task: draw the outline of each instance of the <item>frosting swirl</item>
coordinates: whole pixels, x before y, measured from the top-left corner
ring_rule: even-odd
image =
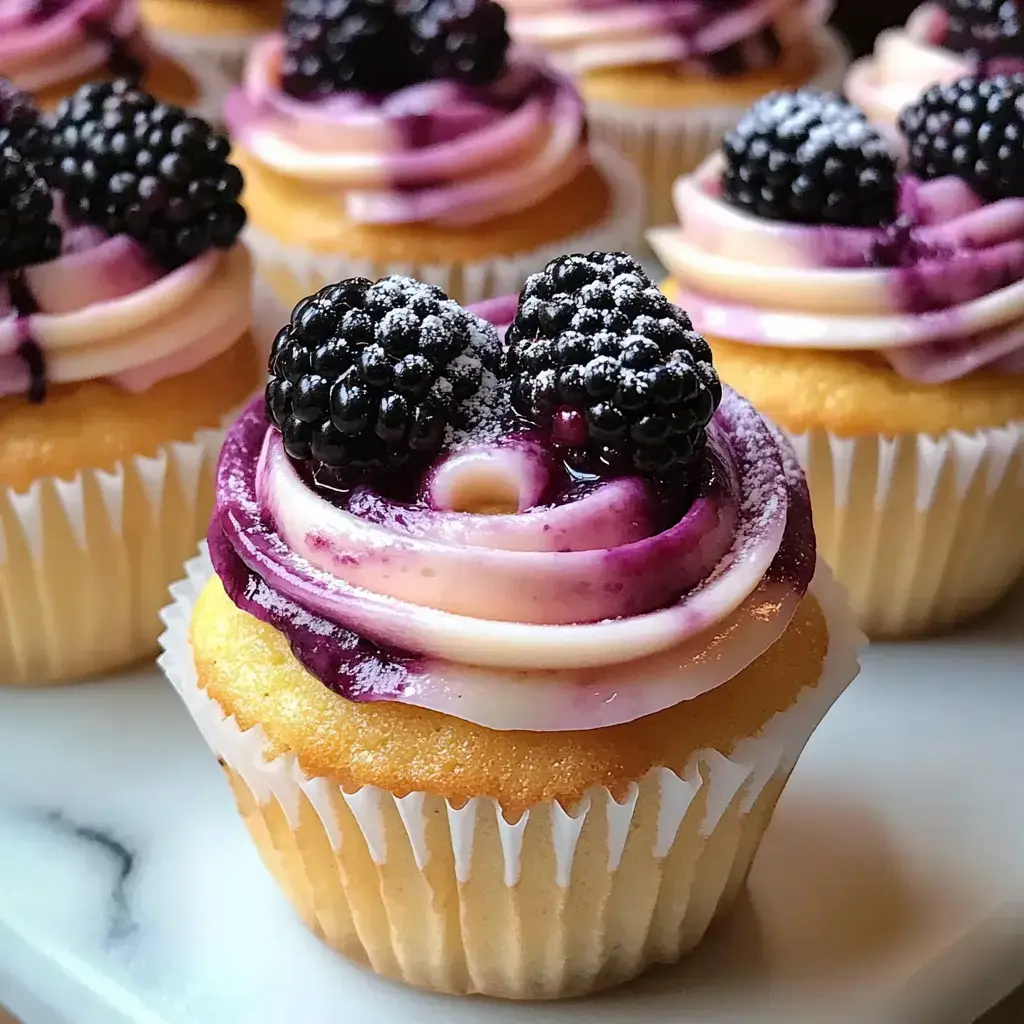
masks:
[[[243,85],[229,96],[224,115],[235,141],[267,169],[316,190],[335,194],[347,218],[353,222],[382,224],[424,222],[451,225],[475,224],[527,209],[572,181],[589,162],[582,102],[569,81],[533,58],[512,54],[505,74],[492,86],[476,88],[445,81],[426,82],[381,97],[353,91],[310,103],[288,97],[279,86],[283,40],[277,35],[260,42],[250,55]]]
[[[22,286],[32,298],[32,310],[19,309],[14,287],[0,298],[0,395],[33,392],[32,363],[37,360],[45,369],[46,382],[63,383],[105,378],[130,391],[144,391],[163,378],[190,372],[235,345],[250,326],[250,266],[247,251],[240,245],[226,251],[213,250],[168,274],[153,265],[139,245],[125,235],[108,238],[91,228],[70,230],[65,236],[65,252],[56,260],[26,269]]]
[[[253,403],[229,433],[218,467],[217,505],[208,537],[213,564],[229,596],[239,607],[283,632],[305,668],[348,700],[409,702],[496,729],[557,730],[598,728],[642,717],[712,689],[732,678],[781,637],[810,583],[817,561],[806,486],[790,447],[744,400],[727,391],[711,427],[695,493],[682,510],[647,482],[635,477],[582,481],[569,477],[547,438],[533,430],[480,428],[453,444],[399,499],[363,484],[337,501],[312,488],[284,453],[279,432],[267,424],[261,399]],[[501,511],[483,515],[481,495],[500,497]]]
[[[648,239],[678,288],[678,301],[688,310],[697,330],[731,340],[770,346],[879,352],[901,376],[924,383],[945,383],[984,367],[1011,373],[1024,372],[1024,199],[1010,198],[986,205],[962,180],[951,177],[925,182],[908,175],[901,178],[897,220],[889,227],[875,229],[796,225],[758,219],[728,206],[721,197],[722,156],[716,155],[675,185],[674,198],[682,226],[651,231]]]
[[[138,8],[134,0],[57,0],[50,2],[35,0],[0,0],[0,75],[19,88],[30,92],[85,76],[107,66],[113,57],[127,52],[129,40],[132,48],[141,45]]]
[[[916,100],[921,92],[934,84],[950,83],[981,69],[976,60],[948,49],[943,44],[947,32],[948,14],[936,3],[924,3],[914,11],[903,28],[885,31],[878,36],[872,54],[855,62],[849,70],[844,89],[850,100],[878,124],[895,126],[901,109]],[[984,61],[984,73],[989,76],[1004,73],[1010,74],[1024,71],[1024,59],[1010,55],[993,54]]]
[[[559,65],[575,73],[599,68],[668,63],[682,64],[705,73],[733,73],[774,65],[783,50],[805,42],[826,19],[831,4],[826,0],[733,0],[725,3],[702,0],[597,0],[506,0],[513,35],[524,43],[545,49]]]

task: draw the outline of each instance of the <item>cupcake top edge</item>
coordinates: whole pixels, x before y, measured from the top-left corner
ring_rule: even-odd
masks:
[[[727,681],[779,638],[811,582],[817,559],[805,483],[790,448],[740,397],[720,387],[707,345],[683,312],[661,296],[632,257],[593,252],[560,258],[529,279],[519,300],[465,311],[436,288],[403,278],[341,281],[300,302],[273,345],[268,391],[231,430],[221,456],[209,543],[214,566],[233,603],[283,632],[305,668],[346,699],[397,701],[444,712],[490,728],[540,731],[597,728],[631,720],[697,696]],[[511,321],[496,326],[478,312]]]
[[[903,377],[923,383],[943,383],[984,368],[1011,373],[1024,371],[1024,159],[1016,139],[1024,133],[1024,75],[965,78],[925,90],[900,116],[901,141],[896,143],[853,104],[833,94],[807,89],[771,94],[754,104],[725,137],[721,151],[675,185],[674,196],[681,226],[651,231],[650,240],[699,329],[712,336],[767,346],[877,352]]]
[[[344,33],[345,18],[330,3],[293,1],[287,9],[283,32],[262,41],[250,53],[243,82],[228,98],[224,115],[236,145],[245,153],[250,175],[271,171],[276,189],[300,188],[307,203],[322,195],[333,205],[340,199],[344,218],[360,224],[428,223],[447,226],[474,225],[528,209],[573,181],[590,162],[584,106],[572,82],[537,56],[509,47],[503,10],[491,0],[473,0],[458,4],[426,4],[415,14],[400,14],[401,6],[367,4],[361,33]],[[431,15],[434,35],[408,27]]]
[[[629,0],[597,0],[581,4],[566,0],[505,0],[514,38],[549,53],[557,64],[576,74],[597,70],[657,65],[673,66],[684,72],[712,77],[736,76],[774,66],[788,50],[804,44],[827,19],[832,5],[828,0],[737,0],[727,3],[680,0],[640,3]]]
[[[0,196],[5,230],[0,249],[0,395],[23,393],[36,402],[44,397],[47,384],[104,378],[130,390],[145,390],[159,380],[195,368],[230,347],[249,328],[249,259],[236,241],[246,218],[238,199],[242,186],[241,172],[228,162],[228,142],[204,121],[158,101],[126,80],[83,85],[50,115],[40,116],[25,95],[0,82]]]

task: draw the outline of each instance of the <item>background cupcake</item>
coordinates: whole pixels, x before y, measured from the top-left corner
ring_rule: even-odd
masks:
[[[806,93],[772,95],[754,106],[726,138],[722,152],[676,185],[675,198],[683,227],[650,232],[650,241],[670,272],[669,294],[683,304],[712,343],[721,374],[790,434],[808,472],[820,549],[847,588],[866,631],[879,637],[943,628],[984,610],[1004,594],[1024,571],[1024,536],[1018,527],[1024,496],[1024,195],[1019,146],[1024,78],[995,78],[933,88],[902,115],[910,165],[900,174],[887,144],[857,109],[835,97]]]
[[[220,119],[227,92],[240,80],[247,54],[257,40],[274,29],[280,21],[282,0],[140,0],[142,20],[148,32],[160,48],[188,70],[199,86],[200,98],[198,109],[203,116],[215,121]]]
[[[936,83],[951,83],[982,68],[987,75],[1024,72],[1024,18],[1016,1],[995,3],[990,0],[937,0],[922,4],[913,11],[904,27],[885,30],[877,37],[872,54],[856,61],[850,69],[845,85],[846,94],[877,123],[895,127],[901,108],[915,100],[922,91]]]
[[[0,684],[32,685],[86,676],[126,664],[154,651],[165,589],[206,528],[212,496],[212,471],[224,419],[259,385],[259,365],[249,332],[251,275],[247,254],[234,242],[245,218],[236,201],[242,180],[226,161],[228,144],[204,123],[121,83],[84,86],[45,124],[30,124],[27,100],[5,130],[24,158],[8,147],[0,157],[2,312],[0,323],[0,516],[4,555],[0,570],[3,628],[0,634]],[[52,182],[57,204],[39,174]]]
[[[824,712],[856,672],[856,637],[837,591],[817,564],[806,490],[791,450],[741,398],[720,390],[706,345],[626,255],[561,258],[527,284],[504,361],[495,331],[431,288],[406,279],[342,282],[299,304],[275,345],[265,405],[257,401],[231,430],[221,457],[209,548],[174,590],[162,662],[222,763],[260,853],[310,927],[332,946],[383,975],[440,991],[548,999],[605,988],[688,951],[737,894],[792,764]]]
[[[580,99],[568,81],[535,58],[509,52],[503,9],[487,0],[454,9],[443,3],[428,4],[413,14],[402,14],[392,5],[363,4],[359,31],[343,36],[347,16],[296,0],[288,9],[283,34],[269,38],[253,51],[243,87],[232,94],[225,110],[238,162],[246,175],[251,244],[262,274],[288,307],[324,284],[355,275],[379,277],[391,272],[407,272],[441,286],[456,299],[471,301],[518,290],[526,276],[568,245],[579,249],[620,248],[636,235],[639,223],[639,190],[633,173],[618,157],[590,150]]]
[[[513,38],[547,51],[558,65],[574,75],[585,101],[595,140],[607,143],[631,159],[643,175],[648,195],[647,224],[661,223],[671,215],[670,187],[677,176],[692,169],[710,152],[748,104],[769,90],[808,84],[837,89],[846,67],[846,51],[836,36],[822,27],[830,5],[822,0],[770,0],[766,2],[731,4],[677,0],[656,4],[627,0],[598,4],[579,3],[574,0],[507,0]]]
[[[141,80],[144,87],[165,101],[187,107],[193,105],[199,94],[195,84],[183,67],[151,45],[140,25],[137,4],[132,0],[42,0],[36,3],[7,3],[0,21],[0,75],[19,89],[32,95],[40,107],[48,110],[87,81],[125,77]]]

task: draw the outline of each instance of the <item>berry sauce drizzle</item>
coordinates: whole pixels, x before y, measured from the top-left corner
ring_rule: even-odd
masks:
[[[45,401],[47,387],[45,358],[42,348],[31,335],[29,325],[29,317],[40,311],[37,304],[21,273],[13,273],[8,280],[11,304],[16,314],[20,340],[17,349],[18,356],[25,364],[29,374],[28,400],[35,405]]]

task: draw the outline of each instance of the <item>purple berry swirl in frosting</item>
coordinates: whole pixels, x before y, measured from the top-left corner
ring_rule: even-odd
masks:
[[[774,65],[785,50],[807,43],[826,19],[832,4],[827,0],[505,0],[514,36],[525,44],[543,48],[561,66],[577,74],[592,69],[658,64],[675,64],[706,74],[733,75]]]
[[[399,278],[334,285],[300,303],[275,343],[266,402],[255,401],[230,432],[221,456],[208,544],[215,570],[234,604],[283,632],[304,668],[349,701],[402,701],[497,729],[558,730],[599,728],[645,716],[723,685],[780,638],[812,580],[817,561],[805,481],[786,442],[742,399],[719,386],[702,340],[626,256],[594,254],[558,260],[530,280],[518,308],[491,302],[482,312],[512,322],[503,353],[494,326],[430,288]],[[578,415],[578,437],[557,426]]]
[[[145,391],[164,378],[190,372],[231,348],[250,328],[250,268],[246,250],[235,243],[246,217],[237,200],[242,188],[241,172],[227,161],[229,143],[205,122],[159,102],[127,81],[88,83],[62,102],[54,114],[41,118],[27,96],[0,82],[0,395],[24,394],[35,403],[45,398],[47,385],[104,379],[132,392]]]
[[[229,96],[224,114],[233,138],[257,161],[275,173],[316,190],[334,190],[347,219],[363,224],[424,223],[471,225],[530,208],[573,180],[590,161],[582,102],[570,82],[537,59],[513,52],[496,80],[481,86],[451,79],[424,80],[386,93],[350,89],[315,98],[295,98],[283,89],[282,66],[287,41],[278,35],[263,42],[252,51],[242,86]]]
[[[133,0],[0,0],[0,75],[26,91],[33,92],[65,82],[72,82],[94,73],[99,76],[108,71],[121,76],[138,74],[140,57],[144,54],[137,3]]]
[[[696,327],[709,335],[755,345],[878,353],[903,377],[921,383],[944,383],[982,369],[1013,374],[1024,373],[1024,155],[1017,140],[1024,134],[1024,76],[996,77],[933,87],[902,113],[903,156],[868,123],[861,111],[836,97],[807,90],[772,95],[754,105],[724,142],[723,149],[675,185],[674,198],[681,225],[650,231],[649,240],[671,276],[674,297],[689,310]]]

